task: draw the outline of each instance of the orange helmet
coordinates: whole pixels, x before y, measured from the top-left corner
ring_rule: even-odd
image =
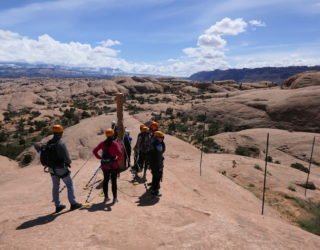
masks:
[[[159,138],[164,138],[164,133],[160,131],[156,131],[155,133],[154,131],[154,137]]]
[[[61,125],[57,124],[55,125],[53,125],[52,128],[52,132],[55,133],[63,133],[64,129]]]
[[[149,128],[147,126],[143,126],[141,130],[141,132],[149,132]]]
[[[109,128],[105,130],[105,134],[107,138],[108,136],[108,138],[113,136],[114,134],[114,130],[111,128]]]
[[[159,124],[157,122],[153,121],[152,120],[150,127],[152,129],[158,129],[159,128]]]

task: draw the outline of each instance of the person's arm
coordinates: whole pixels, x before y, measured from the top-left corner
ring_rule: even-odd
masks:
[[[57,152],[60,159],[64,159],[63,160],[66,165],[70,165],[72,161],[71,160],[69,154],[69,153],[65,144],[61,141],[57,144]]]
[[[101,160],[102,158],[103,157],[98,154],[98,151],[102,149],[102,143],[98,144],[93,150],[93,154],[94,154],[96,158]]]

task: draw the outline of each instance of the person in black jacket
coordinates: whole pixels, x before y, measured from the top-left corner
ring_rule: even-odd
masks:
[[[50,161],[47,167],[51,175],[52,183],[52,192],[53,200],[55,204],[56,208],[55,212],[57,213],[61,211],[67,207],[65,205],[61,204],[59,195],[60,179],[64,182],[67,188],[68,198],[70,205],[70,210],[74,210],[79,208],[83,205],[77,202],[74,193],[74,189],[73,182],[70,176],[70,172],[68,168],[72,167],[70,166],[71,162],[68,151],[65,145],[61,139],[63,134],[64,128],[60,125],[54,125],[52,128],[53,135],[52,139],[48,141],[47,146],[49,145],[53,148],[51,154]]]
[[[150,163],[152,175],[151,192],[152,195],[159,196],[160,194],[159,189],[160,191],[160,181],[162,180],[164,164],[164,159],[163,155],[166,149],[166,147],[164,141],[164,133],[160,131],[155,131],[153,135],[152,142],[152,148],[150,154]]]

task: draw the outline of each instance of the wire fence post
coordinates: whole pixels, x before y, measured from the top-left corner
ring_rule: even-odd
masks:
[[[269,132],[267,135],[266,151],[265,164],[264,179],[263,193],[262,204],[262,216],[264,213],[264,207],[265,197],[266,181],[267,169],[268,155],[269,139]]]
[[[308,184],[310,172],[311,170],[312,160],[314,148],[315,142],[315,137],[314,135],[313,141],[311,153],[309,165],[309,170],[308,172],[307,179],[305,187],[305,196],[306,196]]]
[[[202,173],[202,164],[203,148],[203,143],[205,135],[205,131],[206,117],[206,111],[204,114],[204,122],[203,127],[202,142],[201,147],[200,151],[201,149],[200,164],[200,177]]]

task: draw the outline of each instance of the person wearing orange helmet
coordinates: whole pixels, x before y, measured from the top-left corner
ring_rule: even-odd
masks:
[[[121,148],[119,144],[114,140],[114,131],[112,128],[108,128],[105,132],[106,139],[100,143],[93,149],[93,153],[95,157],[101,160],[101,168],[104,174],[103,187],[104,196],[105,196],[104,202],[110,201],[108,194],[108,184],[111,177],[113,199],[112,205],[118,201],[117,198],[117,178],[120,168],[120,166],[118,162],[121,158],[123,153]],[[102,154],[97,153],[102,150]]]
[[[152,175],[152,179],[151,188],[150,190],[152,195],[159,196],[160,196],[160,181],[162,181],[164,164],[164,159],[163,155],[166,149],[166,147],[164,141],[164,133],[160,131],[155,131],[153,135],[152,141],[152,145],[150,153],[150,163]]]
[[[74,193],[74,188],[72,179],[70,176],[70,172],[68,168],[70,168],[71,160],[66,146],[61,140],[64,130],[62,126],[58,124],[52,126],[53,135],[52,139],[48,141],[46,145],[41,148],[37,148],[35,145],[36,150],[41,152],[40,157],[41,163],[47,167],[48,167],[48,171],[51,175],[52,183],[52,195],[54,203],[56,208],[55,212],[57,213],[61,211],[67,207],[65,205],[61,204],[59,195],[60,179],[64,182],[67,188],[68,199],[70,204],[70,210],[74,210],[79,208],[83,205],[77,202]],[[45,161],[44,162],[43,157],[46,157]]]
[[[150,130],[151,135],[153,135],[155,131],[158,131],[159,129],[159,125],[156,121],[152,121],[150,124],[149,130]]]
[[[143,126],[141,129],[141,132],[136,145],[136,148],[138,152],[138,159],[136,165],[137,171],[141,171],[144,170],[142,179],[146,180],[146,173],[149,166],[149,155],[151,148],[151,137],[149,132],[149,128],[147,126]]]

